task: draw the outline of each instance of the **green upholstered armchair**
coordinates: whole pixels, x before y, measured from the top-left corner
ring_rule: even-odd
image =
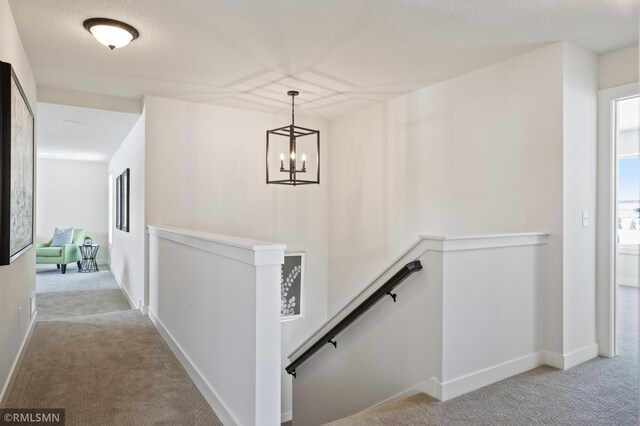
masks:
[[[50,247],[51,240],[46,243],[36,243],[36,264],[56,264],[61,273],[65,275],[67,263],[71,263],[76,262],[80,268],[81,255],[79,246],[84,242],[84,229],[74,229],[73,236],[73,240],[71,244],[65,244],[61,247]]]

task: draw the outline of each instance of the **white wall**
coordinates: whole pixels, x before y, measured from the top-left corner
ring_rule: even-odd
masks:
[[[20,350],[30,328],[30,297],[35,291],[35,250],[32,249],[16,260],[12,265],[0,266],[0,400],[3,395]],[[0,61],[11,63],[29,100],[30,105],[36,114],[36,84],[7,0],[0,0]],[[22,307],[22,314],[19,319],[18,307]],[[37,201],[35,207],[37,212]]]
[[[37,199],[38,209],[36,217],[36,237],[38,242],[45,242],[51,238],[56,227],[71,227],[84,229],[86,235],[91,235],[94,243],[100,245],[97,257],[98,261],[106,261],[108,257],[108,190],[107,163],[96,162],[38,158]]]
[[[112,174],[115,186],[115,180],[125,169],[130,168],[130,222],[129,233],[115,229],[115,213],[112,225],[113,239],[110,249],[110,269],[117,281],[123,288],[131,303],[138,309],[141,305],[146,306],[149,302],[145,299],[146,277],[146,254],[145,202],[145,118],[144,112],[141,117],[110,160],[104,177],[108,180],[108,174]],[[115,200],[111,204],[115,209]],[[112,194],[115,198],[115,189]]]
[[[407,246],[418,234],[483,234],[539,230],[551,232],[549,247],[550,258],[549,291],[556,295],[553,321],[561,322],[562,186],[562,75],[563,47],[560,43],[482,69],[376,106],[341,117],[331,122],[332,145],[331,156],[331,218],[329,292],[329,311],[333,313]],[[554,348],[561,350],[562,334],[552,336]]]
[[[145,98],[146,129],[146,216],[148,225],[170,225],[224,234],[284,243],[289,251],[306,251],[305,318],[282,323],[282,350],[285,355],[305,338],[326,319],[328,207],[328,188],[327,169],[322,170],[322,184],[297,187],[289,187],[265,184],[265,131],[289,123],[290,116],[264,113],[151,97]],[[291,378],[284,371],[286,359],[282,358],[282,393],[283,414],[291,411]],[[326,147],[330,144],[325,122],[296,117],[296,122],[301,125],[322,130],[322,155],[327,156]]]
[[[637,82],[638,78],[639,68],[638,64],[639,58],[638,52],[639,46],[635,45],[617,51],[599,56],[599,79],[598,88],[601,90]]]
[[[570,353],[595,344],[596,340],[595,274],[596,226],[596,177],[597,115],[598,61],[596,56],[567,42],[564,51],[564,100],[563,201],[563,273],[564,353]],[[589,222],[587,227],[582,226],[582,212],[587,212]]]
[[[540,230],[550,232],[548,247],[549,256],[544,321],[546,349],[559,354],[594,343],[595,303],[595,166],[597,58],[585,51],[568,43],[560,42],[372,107],[337,118],[331,122],[331,221],[329,247],[329,312],[334,313],[419,234],[493,234]],[[592,226],[582,230],[580,216],[583,210],[591,214]],[[567,240],[570,247],[563,251],[563,239]],[[568,253],[565,266],[562,253]]]

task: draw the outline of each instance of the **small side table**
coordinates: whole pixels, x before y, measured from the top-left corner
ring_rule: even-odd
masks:
[[[82,257],[80,268],[78,272],[87,273],[92,272],[96,272],[99,270],[97,264],[96,257],[99,247],[98,243],[91,245],[81,245],[80,249]]]

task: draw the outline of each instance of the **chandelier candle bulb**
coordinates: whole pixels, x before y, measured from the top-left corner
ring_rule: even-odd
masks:
[[[284,153],[281,153],[280,156],[280,171],[284,171]]]

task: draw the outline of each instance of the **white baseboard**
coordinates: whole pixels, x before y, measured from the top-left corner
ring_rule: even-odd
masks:
[[[484,369],[444,382],[440,384],[436,383],[436,394],[440,394],[440,399],[444,401],[497,382],[540,366],[543,362],[540,353],[533,353],[528,355],[521,357]],[[438,385],[442,388],[439,392]]]
[[[160,334],[167,343],[189,376],[203,395],[221,422],[225,425],[239,425],[240,423],[220,398],[209,382],[203,376],[197,367],[193,363],[163,324],[158,318],[151,308],[148,308],[148,316]]]
[[[292,411],[288,411],[286,412],[282,412],[281,415],[281,423],[287,422],[292,420]]]
[[[424,382],[418,384],[402,391],[388,398],[373,405],[367,409],[373,408],[378,406],[403,399],[415,395],[419,393],[424,393],[437,399],[439,399],[436,390],[439,383],[436,379],[432,377],[428,380]]]
[[[550,366],[559,369],[564,370],[564,366],[565,362],[563,355],[556,352],[546,351],[541,352],[542,360],[542,364]]]
[[[548,365],[555,368],[566,370],[598,356],[598,345],[594,343],[572,352],[562,355],[554,352],[546,351],[534,353],[503,363],[442,383],[435,381],[435,388],[432,393],[426,392],[435,398],[445,401],[455,397],[525,372],[543,365]]]
[[[32,318],[27,332],[21,343],[20,347],[16,356],[13,362],[7,378],[0,392],[0,407],[2,406],[2,402],[8,389],[13,380],[16,369],[22,359],[23,356],[28,343],[30,340],[34,329],[36,324],[37,314],[37,310]]]
[[[396,394],[365,409],[365,410],[409,397],[422,392],[438,400],[445,401],[533,369],[545,365],[565,370],[596,357],[598,352],[598,344],[591,344],[570,353],[563,355],[554,352],[544,351],[530,354],[447,381],[443,383],[433,377],[426,381]]]
[[[640,280],[631,278],[622,277],[618,277],[617,280],[617,284],[619,285],[635,287],[639,287],[640,285]]]
[[[121,289],[125,295],[126,298],[131,308],[131,309],[136,310],[140,308],[133,302],[133,301],[129,293],[117,275],[112,272],[111,274],[114,278],[118,285]],[[147,314],[143,312],[143,314],[145,314],[146,315]]]
[[[543,355],[542,360],[543,364],[551,366],[559,369],[566,370],[592,359],[598,356],[598,344],[596,343],[584,346],[584,347],[566,354],[562,355],[558,353],[546,351],[542,353]]]
[[[598,353],[598,345],[595,343],[586,346],[570,353],[564,355],[564,370],[570,369],[575,366],[597,357]]]

